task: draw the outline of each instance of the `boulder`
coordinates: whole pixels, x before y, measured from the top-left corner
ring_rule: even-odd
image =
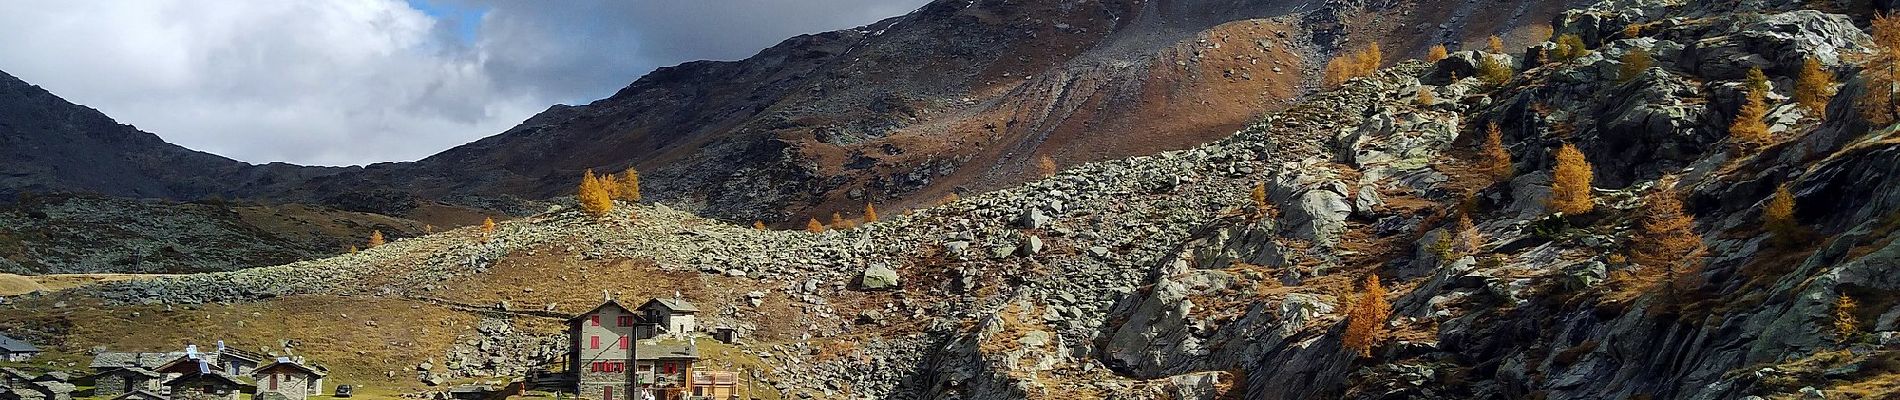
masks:
[[[901,283],[900,277],[896,271],[889,267],[883,264],[873,264],[861,272],[860,280],[860,288],[867,290],[883,290],[898,287]]]

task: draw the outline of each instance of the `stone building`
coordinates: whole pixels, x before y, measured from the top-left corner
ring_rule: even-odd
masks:
[[[267,397],[276,399],[303,400],[309,397],[322,395],[322,385],[327,372],[319,367],[304,364],[289,358],[278,358],[273,362],[257,368],[251,373],[257,388],[254,398],[260,399]]]
[[[169,389],[169,397],[174,400],[238,400],[241,394],[253,392],[256,387],[246,378],[230,375],[206,360],[198,359],[195,363],[171,365],[158,372],[165,373],[192,366],[197,368],[182,373],[178,376],[165,382],[165,386]]]
[[[137,391],[144,390],[156,393],[161,391],[162,376],[158,372],[136,366],[124,366],[99,369],[85,380],[91,382],[94,388],[93,397],[103,397],[110,398]]]
[[[697,330],[695,315],[699,310],[692,304],[679,297],[669,299],[659,298],[652,299],[640,306],[638,310],[644,314],[645,318],[660,327],[662,332],[671,335],[688,335]]]
[[[570,349],[568,366],[570,373],[576,376],[576,391],[583,398],[612,400],[627,398],[632,371],[628,364],[632,343],[640,338],[651,337],[654,333],[654,325],[646,321],[637,313],[614,300],[608,300],[596,308],[569,319]]]
[[[696,338],[691,336],[695,329],[693,316],[698,310],[689,302],[676,298],[650,300],[635,310],[610,299],[598,307],[569,319],[570,349],[568,356],[568,374],[575,376],[573,389],[581,399],[612,400],[678,400],[700,393],[719,393],[721,384],[699,385],[694,378],[708,376],[694,369],[700,358]],[[724,393],[729,393],[732,386],[727,378]]]
[[[35,346],[26,342],[2,335],[0,335],[0,361],[17,362],[24,362],[39,354],[41,350]]]

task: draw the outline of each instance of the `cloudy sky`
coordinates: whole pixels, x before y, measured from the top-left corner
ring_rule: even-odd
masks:
[[[582,104],[611,94],[653,68],[699,59],[741,59],[792,35],[853,27],[909,12],[927,0],[638,0],[598,1],[412,0],[120,0],[116,1],[0,0],[0,69],[180,145],[255,163],[282,161],[302,164],[341,165],[413,160],[502,131],[552,104]]]

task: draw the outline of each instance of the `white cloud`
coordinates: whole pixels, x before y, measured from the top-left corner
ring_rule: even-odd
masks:
[[[457,15],[431,16],[400,0],[283,0],[263,1],[141,0],[114,1],[0,0],[0,68],[77,103],[84,104],[178,144],[251,162],[284,161],[303,164],[342,165],[417,159],[465,142],[498,133],[554,103],[584,102],[610,94],[652,68],[700,58],[737,59],[794,34],[856,26],[920,6],[924,0],[665,0],[534,2],[459,0],[456,6],[485,10],[479,21],[460,20]],[[462,38],[459,24],[477,24],[473,38]]]

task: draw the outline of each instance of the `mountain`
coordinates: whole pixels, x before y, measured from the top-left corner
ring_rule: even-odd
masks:
[[[733,345],[704,342],[709,367],[754,372],[764,398],[1014,399],[1095,398],[1162,399],[1601,399],[1896,398],[1900,379],[1900,280],[1900,124],[1876,122],[1881,69],[1867,70],[1869,53],[1900,51],[1900,22],[1866,23],[1870,9],[1792,1],[1739,3],[1610,0],[1555,17],[1554,32],[1584,45],[1573,57],[1557,57],[1554,41],[1502,53],[1463,51],[1433,62],[1408,60],[1303,98],[1213,142],[1155,154],[1074,165],[1041,178],[841,231],[762,230],[723,222],[660,204],[624,204],[606,216],[561,209],[504,222],[493,233],[467,228],[401,240],[356,254],[232,272],[139,277],[11,298],[0,328],[49,347],[50,369],[100,346],[141,351],[217,337],[331,362],[334,381],[402,392],[437,392],[411,372],[500,383],[562,357],[562,314],[585,311],[602,299],[681,296],[700,306],[699,324],[736,328],[745,338]],[[1743,101],[1762,100],[1767,141],[1741,147],[1729,133]],[[1841,81],[1811,88],[1797,78],[1808,59]],[[1822,111],[1794,103],[1790,93],[1827,93]],[[1475,79],[1484,64],[1509,68],[1507,79]],[[1590,209],[1562,213],[1555,206],[1580,197]],[[865,276],[892,277],[897,287],[866,287]],[[149,334],[126,335],[124,326],[166,326]],[[1763,70],[1767,88],[1752,88],[1751,69]]]
[[[189,200],[213,197],[235,197],[250,187],[267,186],[279,181],[299,181],[310,177],[341,172],[347,168],[302,167],[279,164],[256,166],[169,143],[157,136],[117,122],[99,111],[72,103],[4,72],[0,72],[0,198],[9,199],[23,193],[83,192],[123,197]]]
[[[1184,148],[1219,137],[1309,91],[1327,54],[1378,40],[1394,54],[1419,54],[1432,43],[1477,40],[1494,33],[1527,43],[1562,6],[1561,2],[1511,1],[1480,8],[1468,2],[1238,1],[1000,1],[942,0],[905,15],[862,27],[793,38],[739,62],[693,62],[652,72],[608,98],[580,106],[555,106],[508,131],[414,162],[336,168],[248,164],[181,148],[12,78],[0,79],[0,144],[0,194],[78,191],[120,196],[189,200],[211,197],[322,205],[401,216],[418,203],[438,202],[519,214],[535,212],[521,201],[566,196],[583,170],[641,169],[650,198],[725,219],[783,224],[834,211],[853,214],[869,202],[894,210],[934,203],[948,194],[985,192],[1039,176],[1037,161],[1045,156],[1058,166]],[[1498,9],[1512,10],[1509,16],[1491,18]]]
[[[796,37],[739,62],[693,62],[655,71],[608,98],[583,106],[555,107],[506,132],[411,164],[392,164],[318,181],[323,188],[404,187],[428,197],[506,193],[532,199],[566,195],[582,170],[618,171],[632,165],[641,170],[650,198],[720,218],[791,225],[834,210],[854,214],[870,202],[896,209],[931,204],[948,194],[982,192],[1036,177],[1041,156],[1063,165],[1184,148],[1218,138],[1309,90],[1327,53],[1376,39],[1397,53],[1421,54],[1433,42],[1479,39],[1497,32],[1525,42],[1563,5],[1558,2],[1512,1],[1482,9],[1467,2],[1234,1],[935,1],[910,14],[860,28]],[[1505,18],[1479,18],[1494,9],[1512,10]]]

